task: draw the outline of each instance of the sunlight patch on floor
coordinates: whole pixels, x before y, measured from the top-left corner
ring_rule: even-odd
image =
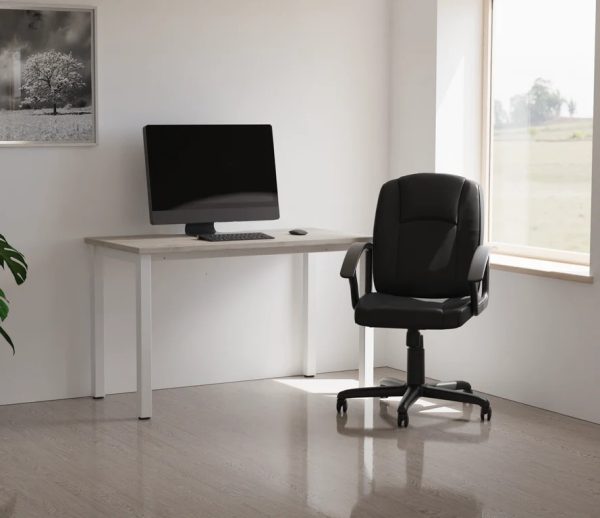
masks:
[[[411,407],[415,409],[420,413],[427,414],[450,413],[462,413],[462,410],[457,409],[446,406],[441,406],[438,402],[425,399],[421,398],[415,402]],[[392,405],[394,406],[400,402],[401,398],[399,397],[391,397],[384,400],[386,404]]]
[[[303,390],[308,393],[317,394],[324,394],[328,395],[335,394],[343,390],[358,387],[358,381],[353,379],[326,379],[304,378],[282,378],[273,380],[277,382],[297,389]]]
[[[437,406],[433,408],[428,408],[421,410],[420,409],[420,413],[427,414],[450,413],[464,413],[460,410],[453,408],[445,406]]]
[[[313,394],[320,394],[328,396],[335,396],[339,391],[358,387],[358,380],[341,378],[335,379],[295,378],[282,378],[273,380],[273,381]],[[439,403],[422,398],[415,402],[413,406],[419,408],[419,412],[431,414],[444,413],[462,413],[462,410],[457,409],[446,406],[439,406]],[[399,403],[401,397],[391,397],[384,400],[387,404],[394,404]]]
[[[413,406],[416,406],[424,408],[430,407],[436,405],[436,403],[426,400],[425,400],[421,398],[414,403]],[[401,397],[391,397],[381,400],[387,403],[398,403],[401,401]]]

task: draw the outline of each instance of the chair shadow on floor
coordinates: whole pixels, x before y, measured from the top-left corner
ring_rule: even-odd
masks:
[[[462,444],[476,444],[488,441],[490,433],[490,422],[480,423],[479,434],[467,433],[461,430],[470,420],[472,409],[471,405],[464,405],[463,412],[458,419],[441,421],[431,414],[425,413],[418,414],[420,419],[433,419],[434,423],[407,429],[398,429],[395,415],[388,414],[389,404],[381,400],[379,414],[385,423],[389,424],[389,428],[348,427],[347,415],[337,418],[337,433],[344,436],[367,439],[389,439],[396,438],[398,449],[406,454],[405,465],[406,481],[404,487],[393,487],[393,480],[384,480],[390,485],[380,485],[374,475],[366,490],[364,483],[360,492],[364,494],[353,508],[350,517],[357,518],[376,516],[387,516],[392,509],[394,518],[412,518],[420,516],[474,518],[483,517],[483,505],[471,494],[442,487],[423,484],[425,443],[430,442],[446,442],[451,445]],[[435,410],[437,406],[428,406],[427,411]],[[365,405],[365,413],[370,409],[369,405]]]

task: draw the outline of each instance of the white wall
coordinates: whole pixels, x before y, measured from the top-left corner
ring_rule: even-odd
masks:
[[[4,272],[1,279],[11,299],[12,312],[6,324],[17,345],[15,358],[6,347],[0,348],[0,403],[82,396],[90,394],[89,264],[83,236],[157,232],[148,223],[141,127],[148,123],[273,123],[282,217],[273,227],[317,226],[356,232],[369,232],[378,189],[388,175],[389,7],[388,0],[170,0],[98,0],[98,147],[0,149],[1,232],[27,256],[31,272],[27,283],[17,289]],[[154,387],[163,387],[293,374],[301,372],[298,315],[301,266],[297,257],[280,257],[156,263],[154,269]],[[319,371],[356,367],[356,330],[353,324],[347,283],[338,277],[341,254],[319,259],[320,315],[316,325],[321,344],[318,353]],[[134,390],[133,272],[130,266],[111,261],[107,265],[111,281],[107,287],[107,388],[109,392]],[[265,227],[261,225],[224,225],[220,228]]]
[[[597,282],[591,285],[508,272],[492,270],[489,308],[482,314],[458,330],[425,332],[427,375],[440,379],[468,379],[478,389],[492,394],[600,423],[600,385],[596,382],[600,373],[600,330],[597,313],[600,302],[600,288]],[[430,102],[432,84],[436,87],[437,108],[435,130],[425,137],[430,144],[435,142],[436,170],[463,174],[478,180],[481,147],[477,145],[477,129],[481,122],[481,79],[480,44],[482,6],[485,0],[438,0],[437,18],[438,40],[435,70],[437,82],[423,87],[423,94],[412,99],[416,105]],[[600,218],[600,138],[594,141],[593,191],[592,272],[599,278]],[[405,368],[404,332],[388,331],[384,338],[389,366]],[[428,156],[424,145],[404,148],[408,156],[401,157],[407,163],[424,161]],[[600,134],[600,82],[596,81],[595,114],[596,134]],[[600,38],[597,32],[596,69],[600,69]],[[393,38],[400,38],[396,33],[405,29],[397,24],[393,29]],[[410,5],[412,0],[396,0],[394,4]],[[424,75],[420,70],[413,75],[407,69],[406,74],[416,77]],[[392,142],[401,137],[392,134]]]
[[[436,141],[430,137],[435,136],[436,120],[436,80],[437,0],[392,0],[391,59],[391,93],[390,152],[390,174],[392,178],[416,172],[433,171],[435,167]]]
[[[481,129],[482,111],[481,95],[482,89],[482,60],[483,0],[437,0],[436,86],[435,159],[437,172],[457,173],[479,181],[481,177],[481,159],[482,133]]]

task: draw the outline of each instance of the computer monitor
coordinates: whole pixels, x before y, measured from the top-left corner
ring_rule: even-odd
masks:
[[[150,215],[151,224],[186,224],[186,234],[193,235],[214,233],[214,222],[270,220],[279,218],[279,211],[272,127],[268,125],[147,125],[143,129],[145,152]]]

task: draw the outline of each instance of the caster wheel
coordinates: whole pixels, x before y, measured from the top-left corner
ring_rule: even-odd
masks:
[[[404,427],[404,428],[408,427],[409,422],[409,418],[408,414],[404,413],[399,413],[398,416],[398,427],[400,428]]]
[[[486,408],[482,407],[480,415],[480,418],[482,422],[485,420],[486,414],[487,416],[487,421],[490,421],[492,416],[492,410],[491,406],[487,405],[489,406]]]
[[[340,400],[337,400],[336,408],[338,415],[342,415],[347,414],[347,407],[348,409],[347,401],[344,399]]]

